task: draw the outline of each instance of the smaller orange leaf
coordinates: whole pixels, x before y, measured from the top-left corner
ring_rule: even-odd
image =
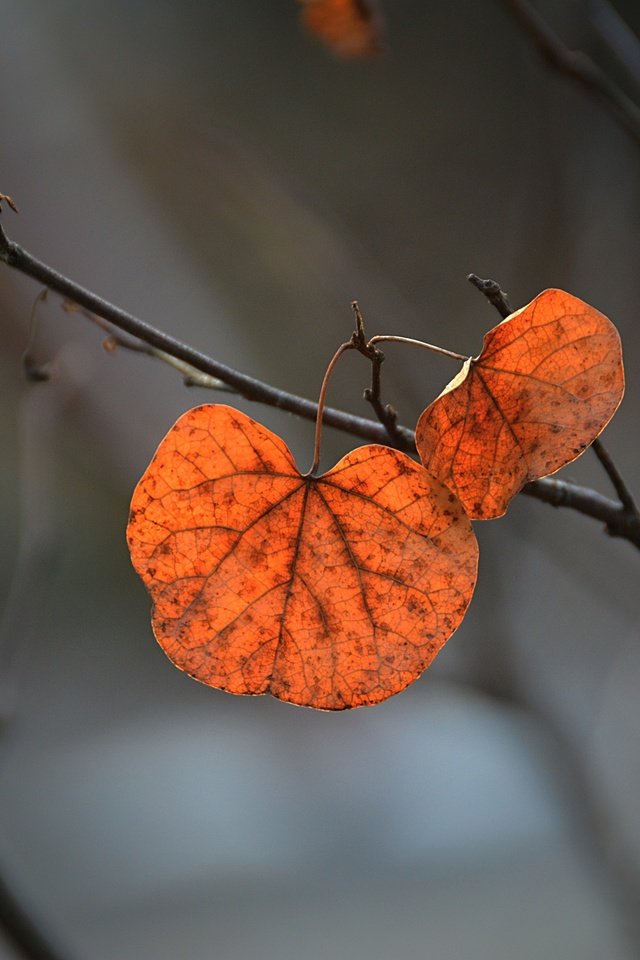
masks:
[[[301,17],[304,26],[336,55],[344,59],[365,59],[379,54],[383,47],[382,41],[384,30],[382,16],[375,0],[301,0],[303,7]]]
[[[607,425],[620,403],[625,389],[620,340],[615,326],[596,309],[562,290],[549,289],[486,334],[481,355],[468,361],[436,400],[420,415],[416,431],[416,444],[425,467],[455,492],[471,518],[488,519],[503,516],[512,497],[528,482],[550,474],[579,457]]]
[[[154,600],[153,627],[158,642],[176,665],[201,682],[237,694],[266,694],[300,705],[336,710],[378,703],[407,686],[422,673],[460,623],[474,591],[478,546],[469,521],[451,492],[406,455],[382,446],[365,446],[353,451],[318,479],[301,475],[284,441],[242,413],[222,405],[204,405],[184,414],[168,433],[134,492],[127,534],[132,561]]]

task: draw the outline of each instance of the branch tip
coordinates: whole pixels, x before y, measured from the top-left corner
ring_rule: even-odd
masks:
[[[363,318],[357,300],[352,300],[351,306],[354,313],[356,328],[352,338],[354,345],[360,346],[364,346],[366,342],[366,338]]]
[[[482,279],[472,272],[467,276],[467,280],[481,292],[486,298],[498,311],[503,319],[510,315],[513,311],[507,295],[501,288],[497,281],[490,279]]]

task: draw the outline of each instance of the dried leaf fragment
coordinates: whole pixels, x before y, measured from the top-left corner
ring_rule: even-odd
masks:
[[[158,641],[175,665],[203,683],[238,694],[266,694],[297,704],[332,710],[375,704],[403,689],[423,672],[459,624],[470,601],[476,579],[477,545],[469,520],[450,491],[402,453],[374,444],[356,449],[320,478],[302,477],[285,442],[247,416],[225,405],[204,405],[185,413],[168,433],[133,494],[128,533],[132,562],[153,597],[153,628]]]
[[[0,211],[3,202],[7,204],[15,213],[18,213],[18,209],[16,204],[12,198],[8,195],[0,193]]]
[[[527,482],[551,474],[578,457],[600,434],[619,406],[625,389],[620,340],[616,328],[602,313],[575,297],[558,289],[549,289],[486,334],[480,356],[469,360],[436,400],[420,416],[416,431],[416,444],[425,467],[456,493],[471,518],[488,519],[503,516],[511,499]]]
[[[322,42],[337,56],[343,59],[366,59],[379,54],[383,48],[384,25],[381,12],[374,0],[300,0],[303,6],[301,14],[302,22],[306,29]]]

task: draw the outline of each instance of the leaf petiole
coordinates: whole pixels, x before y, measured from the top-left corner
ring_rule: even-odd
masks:
[[[318,402],[315,431],[313,461],[311,467],[303,476],[306,477],[312,477],[319,466],[324,407],[326,402],[326,396],[331,376],[341,356],[348,350],[357,349],[357,345],[353,339],[340,345],[329,363],[325,372],[320,391]]]
[[[432,344],[412,338],[392,335],[378,335],[373,337],[368,341],[367,346],[370,347],[377,343],[386,342],[395,342],[423,348],[435,353],[465,362],[471,358]]]
[[[305,477],[313,476],[319,465],[323,416],[329,382],[336,365],[343,354],[349,350],[357,350],[374,363],[374,382],[377,388],[370,391],[368,399],[377,399],[379,407],[379,368],[384,356],[374,345],[384,342],[394,342],[417,346],[450,358],[465,362],[470,358],[449,350],[411,338],[392,335],[377,335],[368,340],[366,338],[363,319],[357,301],[353,301],[352,306],[355,318],[356,328],[350,340],[340,345],[328,365],[322,383],[318,403],[315,432],[313,462]]]

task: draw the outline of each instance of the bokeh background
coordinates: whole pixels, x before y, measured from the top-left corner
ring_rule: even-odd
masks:
[[[468,618],[428,672],[407,691],[374,708],[338,714],[315,713],[266,698],[236,698],[201,686],[174,669],[152,639],[147,596],[130,567],[124,537],[130,493],[162,436],[184,409],[217,396],[183,386],[178,373],[143,356],[101,350],[102,332],[52,297],[39,307],[33,357],[52,372],[48,383],[26,384],[20,366],[38,286],[0,265],[0,498],[0,592],[5,601],[0,692],[0,867],[6,880],[64,957],[97,960],[318,960],[327,956],[374,960],[626,959],[640,955],[640,761],[640,619],[637,552],[582,516],[519,497],[504,520],[479,525],[481,577]],[[350,300],[359,299],[370,333],[403,333],[472,354],[498,317],[464,278],[471,271],[498,279],[519,307],[548,285],[566,288],[611,316],[623,334],[629,383],[625,401],[604,439],[633,488],[640,490],[639,145],[583,90],[545,68],[499,0],[387,0],[388,53],[372,63],[339,63],[300,30],[295,0],[0,0],[0,190],[15,197],[21,215],[3,212],[5,229],[35,255],[123,307],[233,366],[294,392],[315,397],[327,360],[352,329]],[[550,0],[538,5],[569,44],[588,50],[632,95],[638,95],[638,5],[615,3],[631,32],[602,3]],[[385,394],[408,425],[454,374],[448,360],[389,346],[384,371]],[[286,437],[305,470],[311,455],[312,425],[238,399],[237,405]],[[368,371],[362,358],[347,356],[332,384],[330,403],[363,414]],[[612,493],[597,461],[589,452],[564,475]],[[327,467],[354,442],[327,429],[323,457]],[[608,10],[619,30],[606,40],[597,14]]]

